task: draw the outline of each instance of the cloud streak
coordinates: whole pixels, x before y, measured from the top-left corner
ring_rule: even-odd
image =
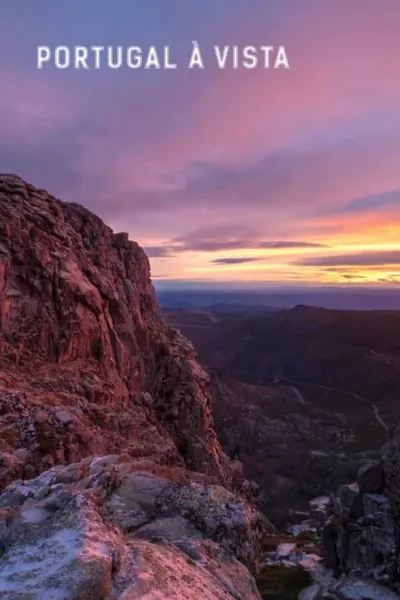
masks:
[[[338,255],[321,256],[309,258],[304,258],[297,260],[291,263],[300,266],[327,266],[331,267],[360,266],[383,266],[387,265],[400,266],[400,250],[394,251],[363,252],[359,253]]]
[[[232,238],[228,236],[223,237],[222,233],[219,228],[216,230],[203,228],[201,231],[189,233],[185,236],[175,238],[162,244],[154,246],[145,246],[145,250],[149,257],[163,257],[176,255],[177,253],[194,252],[217,252],[229,250],[233,251],[238,250],[255,250],[259,249],[268,250],[286,250],[305,249],[326,248],[326,244],[311,242],[294,240],[269,241],[265,241],[258,239],[258,234],[254,233],[254,238]]]
[[[215,265],[226,265],[243,264],[251,262],[255,262],[261,260],[263,260],[263,257],[228,257],[224,258],[221,258],[212,260],[211,263]]]

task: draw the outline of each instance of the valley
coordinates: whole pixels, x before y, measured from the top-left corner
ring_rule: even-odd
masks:
[[[295,308],[255,315],[195,310],[164,309],[165,318],[191,340],[211,378],[216,428],[225,452],[243,463],[246,475],[260,487],[260,499],[269,516],[280,526],[288,520],[293,509],[304,509],[311,497],[328,494],[340,483],[354,481],[360,465],[367,459],[376,457],[389,432],[400,419],[400,311],[345,311],[299,306]]]

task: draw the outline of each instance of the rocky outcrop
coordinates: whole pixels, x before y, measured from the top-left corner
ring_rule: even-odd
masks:
[[[192,345],[177,332],[166,325],[158,312],[147,259],[140,247],[123,233],[116,234],[97,217],[81,206],[61,202],[43,190],[37,189],[14,175],[0,175],[0,485],[4,486],[16,477],[30,478],[58,463],[73,462],[90,455],[124,452],[135,458],[147,455],[162,464],[176,465],[217,477],[220,482],[232,487],[244,486],[239,464],[228,461],[216,438],[211,414],[208,376],[198,364]]]
[[[243,478],[240,463],[230,461],[221,449],[214,430],[208,376],[199,365],[192,345],[178,332],[166,325],[158,312],[146,254],[124,234],[115,234],[100,219],[79,205],[64,203],[13,175],[0,175],[0,493],[0,564],[0,596],[6,600],[45,598],[49,600],[125,600],[137,598],[162,598],[257,599],[260,595],[247,568],[256,571],[265,529],[274,530],[251,504],[251,487]]]
[[[350,485],[342,485],[331,498],[329,517],[325,524],[322,536],[325,566],[337,573],[352,578],[361,578],[365,581],[386,585],[394,591],[400,592],[398,586],[398,521],[391,498],[390,488],[385,477],[388,467],[387,461],[389,450],[387,445],[382,452],[382,462],[368,462],[360,469],[357,482]]]
[[[337,569],[341,572],[356,572],[381,581],[393,581],[394,575],[396,543],[395,538],[395,522],[391,513],[388,497],[380,494],[366,493],[359,492],[358,484],[341,486],[332,501],[331,514],[325,528],[325,539],[328,540],[327,530],[333,540],[332,548],[326,545],[326,566]]]
[[[392,430],[392,431],[387,442],[384,446],[381,453],[382,459],[382,463],[385,479],[385,487],[396,519],[400,524],[400,426]]]
[[[0,596],[6,600],[20,600],[30,598],[89,600],[125,600],[137,598],[173,598],[179,600],[190,598],[253,600],[260,598],[256,585],[244,565],[255,567],[264,529],[263,519],[250,505],[218,485],[209,485],[205,476],[195,475],[182,469],[162,467],[145,460],[133,462],[127,457],[109,456],[85,460],[65,467],[58,466],[28,482],[15,481],[0,497]]]
[[[399,579],[397,573],[397,548],[396,519],[390,503],[385,482],[385,460],[380,461],[367,461],[359,470],[357,483],[343,485],[331,496],[329,504],[325,507],[327,517],[322,532],[323,564],[317,566],[312,572],[314,583],[300,593],[299,600],[393,600],[400,598]]]

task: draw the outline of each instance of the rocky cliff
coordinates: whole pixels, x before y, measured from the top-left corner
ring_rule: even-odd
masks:
[[[391,434],[381,453],[381,461],[366,462],[360,469],[357,481],[349,485],[343,485],[332,495],[329,510],[329,517],[324,527],[323,534],[324,562],[326,567],[350,581],[362,577],[365,586],[376,586],[378,598],[399,598],[400,588],[399,584],[400,570],[400,545],[399,541],[400,519],[399,467],[400,463],[400,428],[396,428]],[[388,586],[385,588],[378,588],[378,584]],[[365,595],[366,598],[376,597]]]
[[[0,179],[0,396],[3,454],[21,448],[16,463],[7,467],[7,459],[3,456],[1,482],[24,473],[34,475],[54,463],[79,460],[87,455],[123,451],[132,456],[156,456],[162,463],[179,465],[230,481],[235,471],[222,452],[213,429],[207,376],[197,363],[195,353],[190,343],[164,323],[158,312],[146,256],[137,244],[128,240],[127,234],[115,234],[97,217],[81,206],[65,203],[11,175],[2,175]]]
[[[17,479],[25,480],[9,487],[1,498],[0,531],[1,590],[8,599],[24,598],[20,589],[28,589],[30,594],[43,593],[41,568],[52,572],[46,590],[62,586],[67,560],[61,552],[59,564],[49,556],[13,587],[22,554],[31,558],[29,545],[40,530],[44,550],[52,535],[68,543],[78,582],[76,591],[48,592],[46,598],[145,598],[136,585],[131,556],[150,556],[146,574],[176,563],[176,579],[186,562],[179,545],[154,548],[125,538],[151,522],[163,540],[200,539],[194,565],[198,561],[209,570],[220,569],[219,579],[230,581],[230,573],[247,573],[234,565],[236,558],[254,568],[265,523],[249,502],[249,487],[242,477],[240,463],[231,462],[223,453],[214,432],[208,376],[199,365],[192,345],[162,320],[157,308],[147,259],[140,247],[123,233],[115,234],[100,219],[79,205],[64,203],[14,175],[0,175],[0,488]],[[244,586],[242,595],[232,595],[232,589],[199,596],[212,598],[259,597],[248,573],[240,584]],[[137,498],[144,478],[155,489],[148,511]],[[93,472],[92,457],[115,456],[107,473]],[[128,498],[113,495],[133,472],[143,473],[129,483]],[[87,592],[94,579],[84,574],[93,568],[102,581],[95,591]],[[197,571],[197,595],[208,576]],[[67,476],[57,465],[75,464]],[[219,562],[220,552],[230,554],[222,566]],[[140,519],[128,514],[131,509],[140,513]],[[161,554],[166,562],[156,563]],[[66,531],[60,526],[68,522]]]

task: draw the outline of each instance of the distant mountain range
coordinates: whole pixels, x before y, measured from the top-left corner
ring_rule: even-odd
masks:
[[[392,289],[378,289],[353,287],[343,288],[322,288],[276,289],[253,290],[225,289],[169,289],[159,288],[156,283],[159,304],[164,308],[193,309],[200,308],[221,313],[231,312],[256,313],[294,307],[298,305],[304,305],[342,310],[400,310],[400,290]]]
[[[183,302],[183,306],[180,306],[178,301],[177,306],[168,306],[168,303],[161,306],[166,310],[175,310],[173,309],[181,310],[206,312],[210,312],[222,314],[262,314],[268,312],[274,312],[282,309],[274,306],[262,305],[243,304],[239,303],[219,302],[204,306],[198,306],[188,303]]]

